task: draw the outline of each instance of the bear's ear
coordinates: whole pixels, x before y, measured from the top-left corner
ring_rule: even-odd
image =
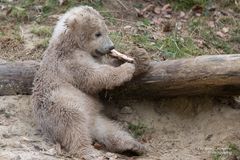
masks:
[[[66,25],[68,29],[74,30],[77,26],[77,22],[78,24],[76,15],[74,15],[72,16],[67,18],[65,22]]]

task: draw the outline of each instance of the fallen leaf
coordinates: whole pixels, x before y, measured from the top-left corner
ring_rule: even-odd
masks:
[[[229,32],[229,28],[227,27],[223,27],[222,30],[224,33],[228,33]]]
[[[161,8],[158,6],[157,5],[154,9],[154,13],[159,14],[161,13]]]
[[[203,11],[203,7],[199,5],[195,5],[192,9],[193,12],[197,14],[198,12],[198,14],[202,14]]]
[[[181,30],[182,28],[182,23],[181,22],[177,22],[176,24],[176,28],[177,30]]]
[[[141,10],[140,10],[136,8],[135,9],[137,12],[139,17],[143,17],[141,16],[146,17],[147,12],[149,11],[153,11],[154,9],[154,5],[152,4],[147,5],[145,8],[144,8]]]
[[[198,44],[196,45],[201,48],[204,48],[205,43],[204,40],[199,39],[195,39],[194,42]]]
[[[196,16],[199,17],[202,15],[200,13],[196,13]]]
[[[163,32],[170,32],[172,29],[171,25],[168,21],[167,24],[166,22],[163,28]]]
[[[214,21],[208,21],[207,23],[209,27],[214,28],[215,26]]]
[[[132,28],[132,26],[128,25],[127,25],[123,27],[124,30],[128,30]]]
[[[172,14],[172,9],[170,5],[171,4],[167,4],[163,6],[162,9],[163,17],[168,18],[168,19],[172,18],[171,12]]]
[[[154,6],[153,4],[150,4],[148,5],[144,8],[143,8],[142,12],[151,11],[153,10]]]
[[[172,18],[173,17],[169,14],[164,14],[164,17],[168,19]]]
[[[171,8],[170,4],[167,4],[162,7],[162,11],[167,12],[165,13],[170,13],[172,10],[172,6]]]
[[[186,12],[181,11],[179,15],[180,18],[184,18],[186,14],[184,13]]]
[[[152,20],[152,22],[156,25],[160,25],[162,21],[162,19],[157,17],[154,17]]]
[[[161,32],[159,31],[155,32],[153,32],[152,37],[154,40],[158,40],[165,35]]]
[[[225,34],[223,32],[219,31],[218,32],[217,30],[216,35],[222,38],[226,37],[225,36]]]

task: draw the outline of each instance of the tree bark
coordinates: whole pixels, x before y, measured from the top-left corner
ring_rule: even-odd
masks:
[[[35,73],[39,66],[39,63],[34,61],[25,61],[23,62],[1,62],[0,65],[0,96],[7,95],[27,94],[31,94],[33,78],[34,78]]]
[[[132,81],[121,87],[110,92],[111,96],[119,95],[123,95],[126,97],[148,97],[153,98],[174,96],[178,96],[183,95],[183,96],[204,95],[221,95],[219,96],[240,95],[240,54],[234,55],[213,55],[199,56],[199,57],[165,61],[153,63],[151,64],[152,68],[148,73]]]
[[[122,97],[147,97],[154,98],[172,96],[179,96],[181,95],[188,96],[204,94],[211,95],[240,95],[240,53],[235,55],[215,55],[201,56],[193,58],[180,59],[176,60],[169,60],[158,62],[152,62],[150,71],[144,75],[135,78],[131,81],[122,86],[106,92],[112,97],[115,98]],[[24,62],[9,62],[0,64],[0,95],[27,94],[31,94],[32,82],[35,73],[39,65],[39,63],[32,61],[26,61]]]

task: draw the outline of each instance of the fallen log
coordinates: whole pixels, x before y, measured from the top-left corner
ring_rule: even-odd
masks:
[[[188,96],[204,94],[211,95],[240,95],[240,54],[236,54],[234,55],[214,55],[200,56],[198,57],[164,61],[151,63],[152,68],[149,72],[142,76],[134,79],[128,83],[111,91],[106,92],[112,97],[117,97],[121,96],[128,97],[149,97],[154,98],[170,96],[176,96],[181,95]],[[23,62],[9,62],[0,64],[0,95],[27,94],[31,94],[32,82],[34,75],[39,65],[39,62],[29,61],[25,61]]]
[[[23,62],[1,62],[0,65],[0,96],[7,95],[27,94],[31,94],[33,78],[34,78],[35,73],[39,66],[39,63],[34,61],[25,61]]]
[[[175,96],[181,96],[208,95],[221,96],[240,95],[240,53],[235,55],[208,55],[191,58],[182,59],[174,60],[168,60],[166,61],[153,63],[151,64],[152,68],[148,73],[138,79],[136,79],[126,85],[114,90],[110,92],[110,95],[114,97],[115,95],[119,96],[130,97],[148,97],[153,98]]]

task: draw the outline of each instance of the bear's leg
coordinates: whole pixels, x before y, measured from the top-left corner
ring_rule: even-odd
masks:
[[[68,150],[70,154],[74,155],[80,158],[82,158],[86,160],[103,160],[104,158],[101,152],[93,148],[92,143],[92,142],[88,128],[85,123],[84,121],[75,121],[76,119],[74,118],[73,122],[68,123],[69,126],[66,126],[62,129],[65,130],[65,135],[64,135],[61,143],[63,147],[64,147]],[[68,122],[73,116],[73,114],[71,114],[71,118],[69,116],[68,118],[64,117],[58,117],[61,118],[63,120],[67,120]],[[83,114],[79,113],[78,113],[75,115],[83,117]]]
[[[121,153],[129,151],[132,152],[139,154],[141,154],[145,152],[145,146],[135,140],[130,134],[125,131],[116,123],[111,121],[105,117],[98,115],[95,120],[95,124],[93,127],[91,131],[93,138],[94,138],[99,142],[103,144],[104,144],[108,151]]]
[[[63,147],[71,154],[86,160],[100,160],[104,159],[104,158],[101,152],[95,149],[92,145],[92,141],[90,132],[89,127],[91,119],[91,115],[95,115],[94,111],[90,109],[94,104],[88,96],[81,92],[74,89],[64,88],[66,89],[60,89],[56,91],[52,94],[51,101],[51,105],[48,112],[44,115],[45,117],[45,131],[50,134],[51,137]]]

